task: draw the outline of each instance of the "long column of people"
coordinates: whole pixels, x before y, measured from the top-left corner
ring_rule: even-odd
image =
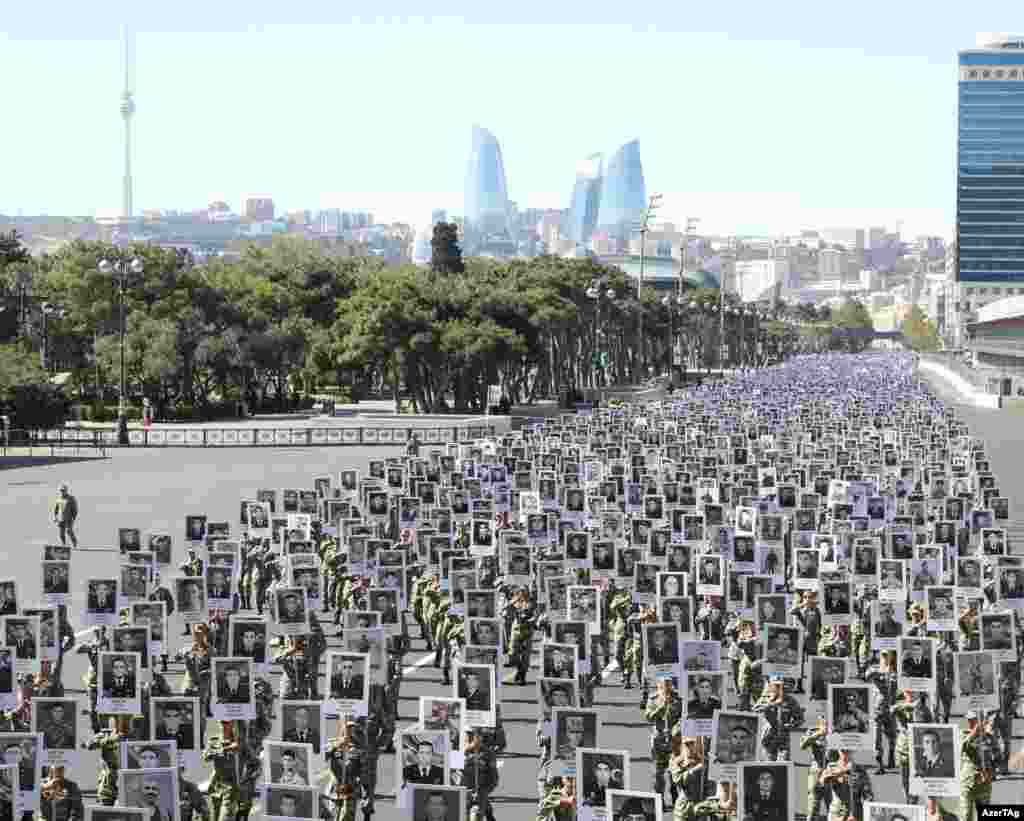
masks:
[[[82,589],[79,643],[68,617],[71,546],[47,545],[41,558],[45,607],[19,607],[16,584],[0,584],[7,647],[0,648],[4,763],[0,768],[0,820],[36,814],[44,821],[168,821],[243,821],[253,813],[271,818],[367,821],[375,814],[429,821],[528,817],[529,804],[502,806],[502,764],[510,754],[501,710],[523,690],[536,695],[536,749],[537,760],[537,819],[648,821],[697,818],[790,821],[797,815],[877,821],[972,820],[1016,760],[1010,745],[1020,679],[1022,570],[1007,541],[1010,501],[993,474],[986,445],[919,381],[911,356],[887,354],[806,357],[650,402],[624,403],[535,422],[493,440],[408,447],[405,454],[310,477],[308,488],[254,488],[237,511],[188,516],[181,556],[169,534],[118,533],[122,564],[117,578],[74,578]],[[649,749],[628,749],[604,719],[602,692],[620,684],[650,729]],[[442,673],[441,687],[419,698],[417,722],[398,723],[403,678],[431,664]],[[94,798],[66,772],[83,746],[100,753]],[[86,700],[64,690],[61,668],[71,651],[87,655]],[[380,768],[394,767],[394,791],[378,795]],[[92,737],[76,739],[75,717],[87,708]],[[641,760],[654,765],[650,784],[630,776]],[[169,630],[173,613],[185,623],[185,648]],[[182,685],[171,687],[168,664],[185,666]],[[402,665],[412,647],[428,651],[411,669]],[[185,776],[197,768],[209,778],[201,785]]]

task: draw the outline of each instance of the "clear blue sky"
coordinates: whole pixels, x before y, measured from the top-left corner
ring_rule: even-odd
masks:
[[[222,197],[236,208],[245,194],[269,193],[279,208],[371,208],[378,216],[422,224],[433,206],[462,213],[462,188],[472,123],[488,127],[502,143],[510,195],[522,207],[566,207],[577,162],[593,151],[609,153],[626,140],[639,137],[648,191],[664,193],[663,217],[699,216],[702,230],[771,233],[834,225],[903,225],[904,233],[951,233],[955,204],[956,50],[973,46],[978,31],[1012,31],[1021,4],[999,0],[981,5],[867,0],[856,5],[813,2],[623,3],[591,2],[443,3],[429,19],[419,3],[369,4],[379,16],[350,17],[335,3],[204,2],[88,4],[59,0],[52,4],[9,3],[0,26],[0,76],[5,77],[0,213],[88,214],[112,212],[119,206],[122,150],[120,25],[128,22],[138,29],[134,168],[136,208],[193,208]]]

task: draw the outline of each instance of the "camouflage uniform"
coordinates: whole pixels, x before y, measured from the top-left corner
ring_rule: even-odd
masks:
[[[334,739],[327,747],[325,753],[332,776],[331,795],[335,805],[333,821],[354,821],[358,797],[361,793],[362,751],[355,743],[349,745],[347,750]]]
[[[827,732],[820,731],[816,728],[812,728],[805,733],[800,743],[800,749],[809,751],[811,760],[807,778],[807,818],[811,821],[816,818],[820,818],[828,805],[828,788],[819,783],[819,776],[826,766],[828,761],[827,740]]]
[[[849,816],[860,819],[864,818],[864,804],[874,800],[873,790],[870,778],[865,768],[851,761],[848,772],[842,783],[835,780],[831,781],[832,797],[829,807],[829,818],[833,821],[846,821]]]
[[[695,818],[708,818],[714,821],[729,821],[736,818],[735,808],[728,812],[722,810],[721,803],[717,797],[711,797],[696,803],[693,807],[692,814]]]
[[[627,621],[632,610],[632,593],[628,590],[616,590],[611,596],[608,606],[608,632],[611,641],[615,643],[615,656],[621,670],[625,676],[625,644],[627,628]]]
[[[885,763],[883,737],[887,739],[889,748],[888,763],[889,768],[894,769],[896,765],[894,758],[897,744],[897,728],[892,707],[898,696],[898,678],[895,672],[884,673],[879,670],[874,670],[867,674],[866,680],[875,686],[878,693],[875,715],[875,749],[879,775],[885,772]]]
[[[737,678],[739,697],[739,710],[744,711],[749,711],[753,702],[760,699],[763,689],[763,677],[760,671],[761,662],[752,660],[753,647],[742,648]]]
[[[209,812],[206,800],[196,784],[186,779],[182,770],[179,774],[180,821],[192,821],[197,814],[202,821],[209,821]]]
[[[89,662],[89,670],[83,677],[83,682],[86,686],[89,695],[90,709],[90,719],[93,732],[98,734],[102,728],[100,719],[97,710],[98,688],[97,666],[99,653],[110,649],[110,641],[106,637],[105,628],[99,628],[98,636],[91,642],[78,647],[77,652],[81,654],[87,654]]]
[[[512,611],[512,620],[510,650],[511,662],[516,670],[515,683],[522,685],[526,685],[526,678],[529,667],[534,627],[536,623],[536,613],[533,607],[529,605],[523,608],[513,607],[508,608]]]
[[[655,769],[653,789],[659,796],[663,796],[666,783],[665,773],[670,764],[671,754],[671,737],[681,718],[683,705],[677,693],[673,692],[671,698],[665,703],[659,704],[657,699],[650,701],[644,711],[645,720],[652,724],[650,747]],[[675,802],[676,788],[674,782],[670,787]]]
[[[480,816],[490,821],[494,821],[493,809],[490,800],[491,793],[497,788],[499,781],[499,773],[494,752],[482,743],[479,751],[466,753],[461,785],[467,789],[467,818],[469,818],[472,806],[476,804]]]
[[[936,720],[940,723],[948,723],[954,695],[954,679],[955,649],[950,644],[947,635],[939,646],[936,656],[936,693],[935,706]]]
[[[39,800],[38,821],[84,821],[84,805],[80,788],[77,783],[68,779],[63,780],[63,797],[55,801],[42,797],[41,792]]]
[[[978,804],[990,804],[992,795],[992,783],[995,765],[994,740],[981,729],[973,738],[965,732],[960,748],[961,764],[961,807],[959,817],[960,821],[976,821]]]
[[[692,765],[684,769],[681,758],[673,757],[670,762],[669,771],[676,796],[673,806],[672,821],[684,821],[692,817],[694,808],[702,797],[705,779],[705,768],[703,764]]]
[[[931,723],[930,710],[919,700],[911,704],[902,700],[890,707],[890,712],[900,729],[896,744],[895,760],[901,772],[906,803],[915,804],[918,798],[909,792],[909,768],[911,749],[911,745],[909,725],[913,723]]]
[[[102,763],[97,778],[97,801],[106,806],[114,806],[118,796],[118,776],[120,765],[121,743],[122,739],[120,735],[106,731],[101,731],[93,736],[87,745],[87,749],[99,751]]]
[[[201,754],[202,761],[213,764],[214,770],[207,792],[212,812],[211,821],[236,821],[239,810],[241,794],[239,779],[240,774],[235,767],[240,766],[239,753],[224,751],[224,740],[219,738],[208,741]]]
[[[790,744],[789,740],[790,730],[797,728],[803,723],[804,710],[792,695],[784,695],[781,703],[768,702],[768,692],[765,692],[754,707],[754,712],[764,713],[767,723],[760,742],[766,753],[768,761],[788,761],[790,756]]]
[[[576,803],[575,799],[570,802],[564,800],[560,779],[553,779],[548,782],[538,807],[536,821],[576,821]]]

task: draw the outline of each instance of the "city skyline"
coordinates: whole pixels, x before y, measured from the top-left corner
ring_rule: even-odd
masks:
[[[33,65],[32,82],[16,85],[12,108],[23,112],[22,125],[5,133],[6,154],[17,157],[0,188],[0,214],[106,215],[119,212],[123,127],[113,101],[122,84],[120,32],[126,22],[137,32],[138,112],[132,122],[135,213],[154,208],[189,210],[221,198],[240,211],[243,196],[259,191],[272,195],[279,212],[332,207],[371,210],[384,222],[401,221],[420,227],[434,208],[461,216],[469,131],[477,123],[491,131],[502,147],[509,200],[524,208],[568,208],[578,158],[640,139],[647,191],[664,195],[658,218],[683,225],[687,216],[699,216],[702,233],[771,235],[836,225],[902,227],[904,235],[951,235],[955,218],[956,51],[971,47],[979,30],[998,29],[1010,16],[979,19],[958,11],[945,21],[915,20],[924,36],[900,38],[880,28],[870,37],[862,19],[847,32],[827,33],[802,11],[808,4],[790,3],[754,42],[754,19],[727,20],[730,35],[680,31],[680,13],[667,13],[660,28],[613,26],[610,10],[588,15],[596,24],[565,28],[556,14],[547,25],[496,24],[494,19],[407,21],[401,25],[330,25],[331,9],[314,3],[313,12],[329,22],[321,26],[277,25],[272,8],[255,15],[271,22],[241,34],[222,9],[189,16],[200,5],[185,2],[183,31],[165,32],[146,9],[124,20],[116,9],[85,15],[73,10],[59,22],[19,5],[0,40],[0,70]],[[637,63],[643,85],[623,76],[616,61],[594,60],[569,96],[556,84],[523,85],[524,71],[542,74],[610,50]],[[409,90],[410,68],[429,52],[437,88],[428,94]],[[360,67],[333,97],[325,79],[351,64]],[[443,76],[452,76],[453,114],[433,97],[446,91]],[[692,25],[709,27],[712,18],[702,11]],[[894,31],[906,14],[886,17]],[[380,61],[400,49],[407,60]],[[750,15],[763,23],[771,18],[760,10]],[[861,51],[851,49],[855,36],[863,37]]]

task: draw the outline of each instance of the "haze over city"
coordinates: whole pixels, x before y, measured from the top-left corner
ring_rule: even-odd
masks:
[[[165,7],[109,4],[99,9],[62,4],[58,13],[21,3],[9,8],[0,37],[0,73],[21,79],[7,105],[19,115],[1,141],[9,162],[0,189],[0,213],[99,215],[118,212],[121,188],[122,126],[117,103],[123,75],[120,26],[130,24],[138,34],[133,163],[135,209],[192,209],[221,198],[237,208],[245,195],[270,192],[278,210],[333,207],[371,210],[378,220],[422,225],[434,208],[461,214],[470,128],[478,122],[501,142],[510,198],[522,208],[566,208],[579,160],[639,138],[648,191],[664,194],[659,216],[676,221],[699,214],[703,232],[769,234],[827,225],[885,225],[908,234],[950,235],[955,218],[956,51],[973,44],[975,31],[1012,29],[1009,2],[991,4],[984,20],[967,7],[920,15],[925,6],[868,2],[838,25],[813,4],[694,8],[654,3],[642,11],[651,24],[633,22],[637,10],[618,4],[521,4],[500,13],[462,3],[440,9],[436,18],[406,16],[421,9],[392,3],[375,17],[350,18],[324,2],[289,9],[269,4],[182,2],[168,21]]]

